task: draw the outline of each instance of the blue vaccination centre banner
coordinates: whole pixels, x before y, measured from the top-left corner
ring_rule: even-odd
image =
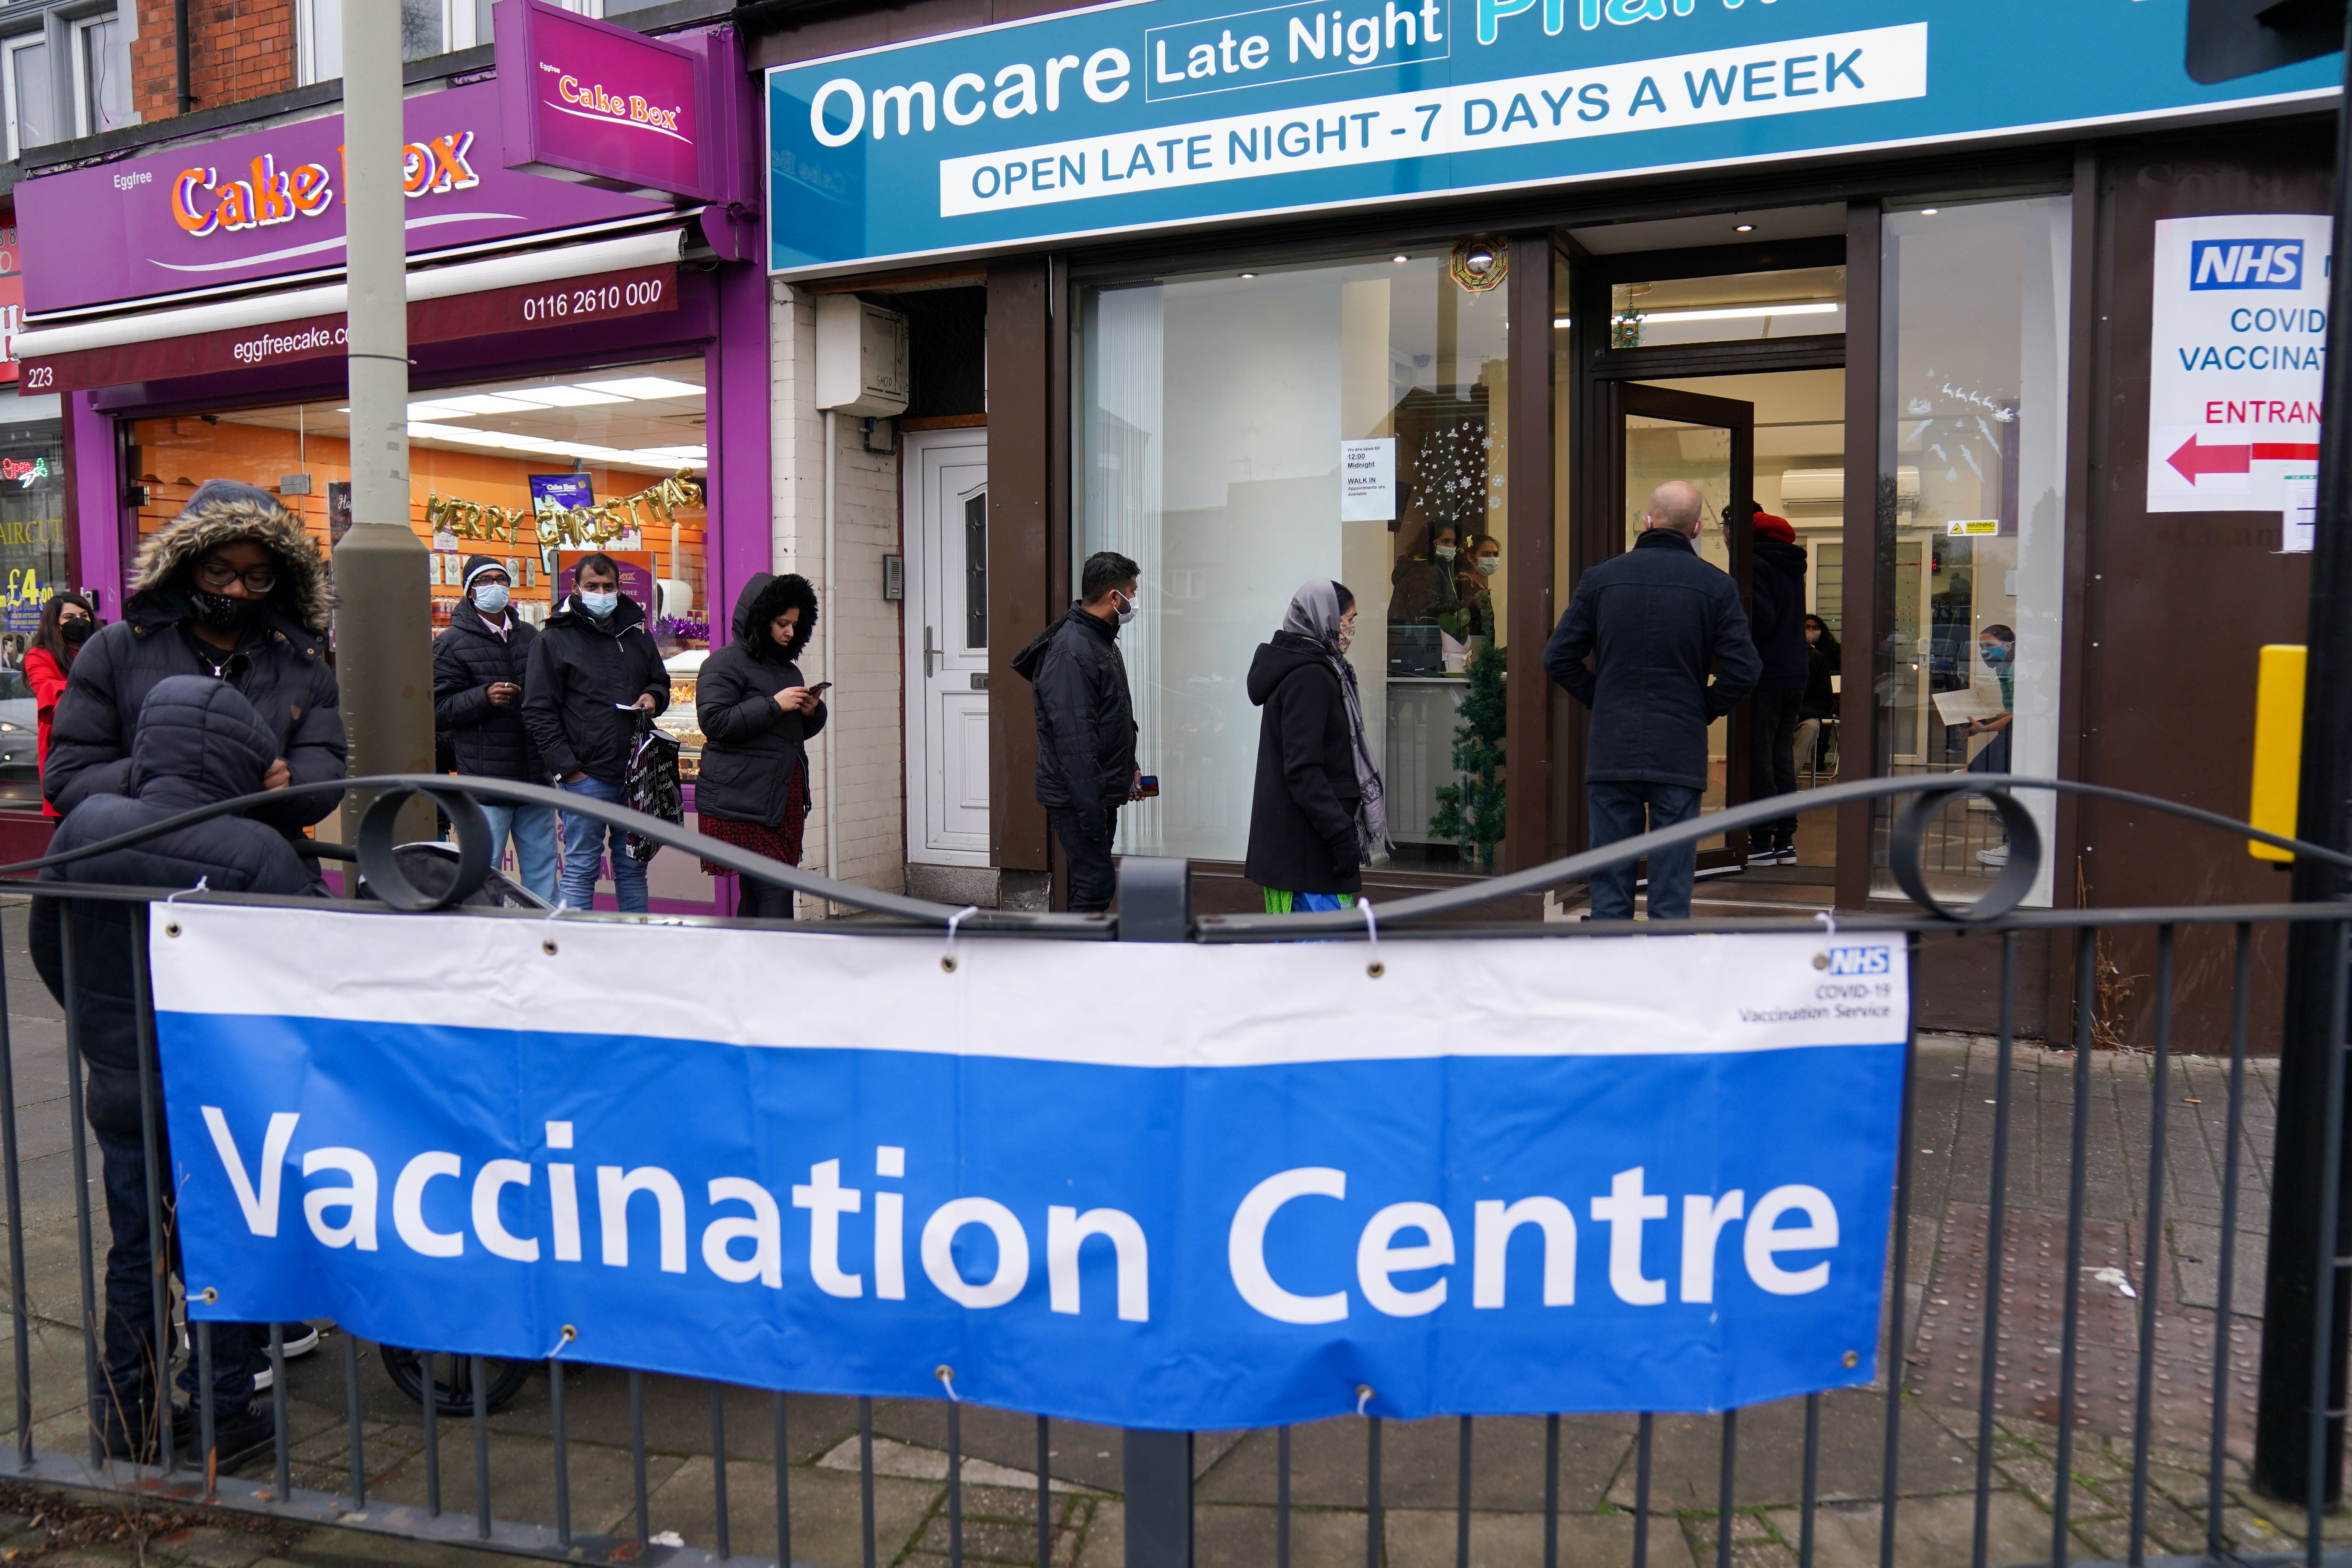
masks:
[[[1910,992],[1900,937],[1830,934],[1383,942],[1376,977],[1360,942],[1213,945],[963,939],[950,971],[938,939],[179,904],[152,909],[152,976],[191,1312],[226,1321],[330,1319],[375,1342],[509,1358],[562,1358],[807,1393],[941,1396],[1113,1426],[1230,1429],[1333,1415],[1720,1410],[1874,1378]]]

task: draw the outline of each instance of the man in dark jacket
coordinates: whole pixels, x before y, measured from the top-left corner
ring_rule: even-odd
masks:
[[[1730,577],[1698,556],[1695,545],[1705,505],[1696,485],[1668,480],[1649,497],[1643,532],[1630,552],[1584,571],[1543,656],[1545,672],[1592,711],[1587,775],[1592,843],[1597,847],[1696,816],[1708,780],[1707,725],[1735,707],[1758,680],[1759,663],[1736,585]],[[1649,912],[1654,919],[1687,919],[1696,866],[1695,847],[1649,857]],[[1602,920],[1632,918],[1633,869],[1627,864],[1591,877],[1591,916]]]
[[[1787,521],[1751,505],[1753,543],[1750,606],[1753,638],[1761,667],[1749,714],[1751,800],[1792,794],[1796,790],[1795,733],[1811,668],[1805,633],[1804,579],[1809,559]],[[1794,838],[1798,819],[1794,814],[1759,826],[1750,835],[1749,864],[1797,864]]]
[[[473,555],[463,563],[464,596],[451,611],[449,626],[434,639],[433,658],[436,724],[450,749],[457,773],[546,784],[551,777],[523,722],[521,707],[530,651],[538,631],[509,608],[510,580],[501,562],[488,555]],[[479,803],[491,828],[493,855],[499,857],[511,836],[520,881],[532,893],[551,904],[556,897],[556,813],[549,806],[499,805]]]
[[[574,590],[549,618],[530,652],[521,715],[530,740],[563,790],[611,804],[626,805],[625,775],[641,719],[659,714],[668,704],[669,683],[657,647],[645,629],[643,609],[619,592],[618,567],[602,552],[584,557],[573,569]],[[607,824],[568,809],[562,815],[562,902],[574,910],[591,908],[607,837]],[[643,912],[649,907],[646,866],[626,855],[625,829],[609,830],[612,872],[619,909]]]
[[[1081,573],[1081,602],[1015,657],[1012,664],[1034,685],[1038,742],[1034,786],[1069,863],[1068,909],[1087,913],[1107,910],[1116,890],[1111,849],[1118,810],[1137,787],[1136,727],[1124,663],[1117,645],[1118,628],[1135,616],[1139,566],[1125,555],[1105,551],[1088,558]]]
[[[109,1397],[100,1417],[110,1453],[151,1460],[158,1443],[154,1301],[140,1085],[141,1068],[131,921],[147,918],[140,906],[92,902],[36,898],[31,928],[33,960],[49,991],[75,1011],[88,1068],[87,1114],[100,1149],[111,1239],[106,1267],[103,1364]],[[280,755],[278,737],[233,687],[211,677],[166,677],[152,687],[138,715],[123,793],[87,795],[56,831],[49,850],[58,854],[139,830],[183,812],[257,791]],[[185,888],[299,896],[312,891],[312,878],[284,835],[255,819],[224,816],[40,873],[41,882]],[[266,1368],[267,1325],[212,1324],[216,1454],[224,1467],[270,1444],[273,1424],[252,1408],[257,1375]],[[75,995],[65,997],[60,927],[73,921]],[[194,1454],[196,1432],[191,1410],[174,1416],[177,1452]],[[317,1337],[307,1325],[288,1325],[287,1343]],[[179,1387],[195,1395],[194,1363],[180,1371]],[[172,1184],[161,1183],[168,1225]]]
[[[93,795],[128,794],[138,717],[154,687],[173,675],[198,674],[225,680],[248,700],[276,740],[261,787],[269,789],[340,778],[345,773],[345,732],[324,632],[331,610],[326,563],[302,527],[267,490],[219,479],[201,485],[178,517],[141,548],[122,620],[100,630],[83,646],[56,710],[42,787],[61,814]],[[295,837],[335,810],[335,795],[321,791],[255,810],[256,818]]]

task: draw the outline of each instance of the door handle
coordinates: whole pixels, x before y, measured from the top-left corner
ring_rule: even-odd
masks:
[[[934,659],[943,651],[935,647],[934,628],[927,625],[924,629],[924,643],[923,657],[925,679],[930,679],[933,673]]]

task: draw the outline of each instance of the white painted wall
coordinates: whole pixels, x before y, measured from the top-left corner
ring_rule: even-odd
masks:
[[[778,282],[772,292],[772,571],[800,573],[819,587],[821,628],[800,664],[811,681],[831,679],[828,729],[811,744],[813,812],[807,826],[804,864],[861,884],[898,892],[905,885],[900,605],[882,599],[882,555],[899,551],[898,457],[865,451],[861,418],[836,419],[835,560],[828,592],[824,557],[824,417],[814,407],[814,312],[812,296]],[[838,869],[825,866],[826,822],[837,805]],[[837,804],[824,794],[824,763],[826,746],[835,747]],[[824,668],[824,625],[832,624],[834,668]]]

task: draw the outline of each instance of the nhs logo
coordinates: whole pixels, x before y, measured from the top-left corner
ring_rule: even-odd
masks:
[[[1851,946],[1831,948],[1828,952],[1827,972],[1832,975],[1883,975],[1891,973],[1891,948],[1883,945],[1867,947]]]
[[[2295,240],[2246,239],[2193,240],[2190,259],[2192,290],[2267,289],[2297,290],[2303,280],[2303,241]]]

